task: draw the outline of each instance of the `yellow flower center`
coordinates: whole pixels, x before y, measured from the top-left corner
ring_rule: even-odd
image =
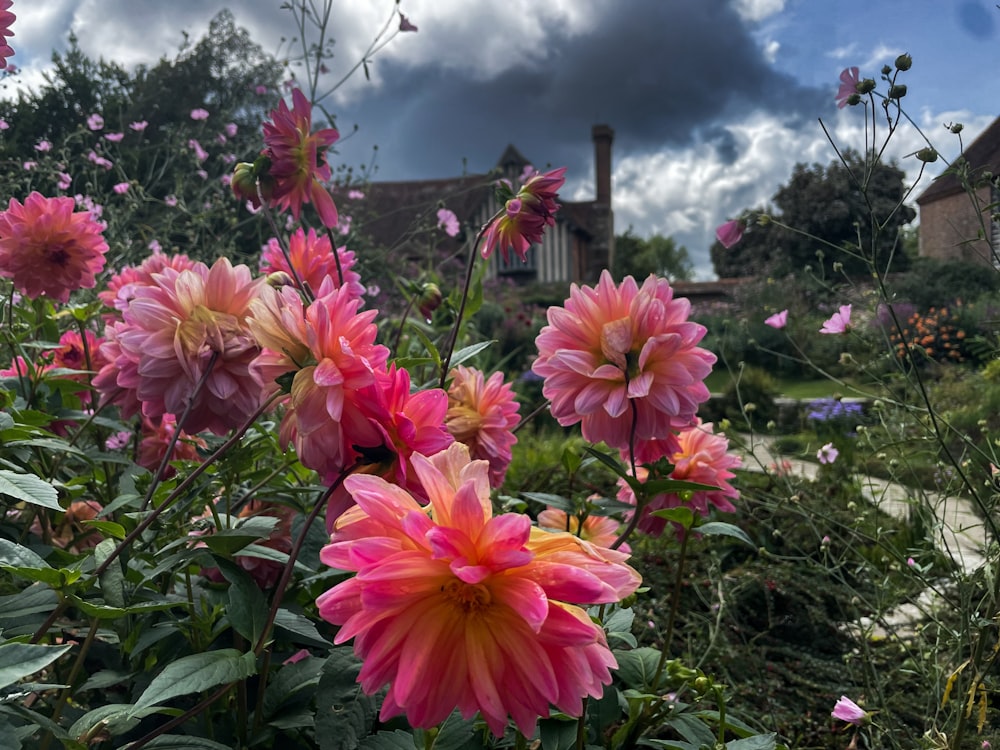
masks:
[[[489,608],[492,601],[492,597],[487,587],[481,584],[469,584],[459,580],[451,580],[440,589],[448,600],[463,610],[466,615],[477,614]]]
[[[456,403],[449,407],[446,416],[446,425],[448,430],[458,442],[468,443],[478,435],[482,425],[482,415],[475,409],[464,404]]]

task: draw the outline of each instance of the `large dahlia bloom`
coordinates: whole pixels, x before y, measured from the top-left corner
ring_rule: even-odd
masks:
[[[265,154],[270,161],[268,180],[273,182],[270,191],[270,204],[283,210],[288,208],[298,221],[303,203],[313,203],[324,226],[334,228],[338,223],[338,213],[331,194],[322,183],[331,179],[331,170],[327,162],[326,153],[339,136],[335,129],[327,128],[311,133],[311,104],[301,90],[295,89],[292,93],[293,107],[290,111],[285,101],[279,102],[278,108],[271,112],[271,121],[263,124]]]
[[[23,204],[11,197],[7,211],[0,212],[0,276],[12,279],[15,286],[31,300],[43,295],[66,303],[72,290],[95,287],[95,277],[104,267],[108,246],[102,235],[103,226],[94,220],[88,211],[74,212],[75,200],[65,197],[47,198],[33,191]]]
[[[342,246],[333,251],[329,235],[318,237],[315,230],[310,228],[307,233],[299,226],[288,239],[288,254],[295,271],[293,275],[277,238],[271,238],[262,250],[260,268],[263,273],[284,272],[294,279],[296,275],[315,295],[326,277],[331,278],[335,286],[341,286],[337,262],[339,257],[340,271],[343,275],[343,285],[350,286],[357,298],[363,296],[365,288],[358,273],[352,269],[356,261],[354,253]]]
[[[206,429],[220,435],[245,422],[259,406],[262,391],[250,374],[249,365],[260,349],[247,326],[249,307],[264,280],[254,279],[246,265],[232,266],[227,258],[221,258],[210,268],[200,263],[182,272],[169,267],[152,277],[154,284],[134,287],[134,296],[123,313],[123,320],[108,326],[104,352],[109,361],[93,382],[110,400],[118,401],[126,417],[135,412],[138,401],[143,415],[152,419],[168,414],[182,415],[194,400],[183,428],[189,435]],[[203,387],[196,387],[207,373]]]
[[[654,496],[645,507],[639,522],[639,529],[653,536],[661,536],[666,524],[665,519],[650,515],[653,511],[685,505],[703,517],[708,517],[712,506],[724,512],[732,512],[737,510],[730,500],[739,497],[739,491],[727,482],[736,475],[730,470],[740,467],[742,460],[740,456],[729,453],[729,441],[723,433],[714,433],[714,425],[696,419],[695,423],[677,434],[678,448],[674,453],[664,456],[675,466],[669,478],[712,486],[718,489],[686,492],[683,496],[677,493],[664,493]],[[624,482],[620,482],[619,500],[634,504],[635,497],[631,490]],[[646,470],[638,467],[637,474],[641,481],[645,481]]]
[[[305,307],[295,289],[286,286],[279,292],[265,286],[259,299],[254,305],[250,326],[262,350],[250,368],[260,387],[271,394],[282,387],[289,392],[279,434],[284,445],[293,444],[300,462],[320,473],[326,481],[332,481],[357,458],[353,445],[377,445],[383,439],[363,409],[361,391],[374,384],[377,372],[384,371],[388,357],[388,348],[375,343],[377,329],[373,321],[378,311],[357,312],[361,302],[347,285],[336,289],[329,280],[320,287],[316,300]]]
[[[459,366],[451,371],[452,380],[448,390],[448,409],[445,418],[445,426],[455,439],[469,447],[472,458],[489,460],[491,485],[496,488],[503,484],[506,471],[512,459],[512,446],[518,441],[512,430],[519,422],[517,401],[510,384],[504,382],[503,373],[495,372],[487,379],[481,370]]]
[[[111,277],[102,291],[97,295],[107,307],[116,310],[119,314],[126,309],[134,294],[134,289],[138,286],[149,286],[154,284],[153,274],[161,272],[166,268],[172,268],[178,271],[195,268],[196,262],[183,254],[168,255],[160,252],[154,252],[139,265],[126,267]]]
[[[556,202],[557,192],[564,182],[566,167],[531,176],[516,194],[508,193],[503,212],[493,220],[486,230],[481,255],[486,259],[498,248],[505,262],[509,260],[511,250],[524,262],[531,245],[541,241],[545,228],[555,224],[554,216],[560,205]]]
[[[401,488],[375,476],[353,475],[344,482],[358,504],[339,517],[329,545],[320,552],[324,564],[357,574],[318,597],[320,615],[340,627],[336,643],[354,640],[354,651],[364,661],[358,680],[369,695],[389,685],[381,710],[382,721],[404,712],[413,727],[429,728],[441,723],[456,707],[466,719],[479,711],[495,735],[502,735],[510,716],[523,734],[531,736],[538,717],[548,716],[552,705],[569,715],[581,716],[584,696],[600,697],[616,663],[602,631],[578,605],[617,601],[635,591],[641,580],[625,562],[626,554],[595,547],[570,535],[533,530],[529,517],[517,513],[493,516],[486,461],[470,461],[466,446],[456,443],[432,458],[414,454],[413,463],[430,501],[426,507]]]
[[[15,15],[8,10],[13,5],[12,0],[0,0],[0,69],[8,68],[7,58],[14,56],[14,50],[8,45],[6,37],[15,36],[10,27],[16,19]]]
[[[674,297],[669,281],[651,275],[640,288],[630,275],[617,287],[606,269],[595,287],[573,285],[564,307],[549,307],[548,322],[536,339],[539,355],[531,369],[544,378],[543,394],[552,401],[551,412],[563,427],[582,421],[582,435],[591,442],[603,441],[619,450],[628,446],[633,425],[636,439],[658,438],[691,424],[700,403],[708,400],[709,392],[703,381],[711,371],[716,356],[697,346],[707,331],[703,326],[687,320],[691,308],[688,299]]]

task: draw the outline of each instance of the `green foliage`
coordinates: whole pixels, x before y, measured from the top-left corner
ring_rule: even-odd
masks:
[[[1000,277],[995,273],[984,272],[982,265],[956,260],[943,260],[926,257],[915,258],[909,271],[893,282],[896,301],[912,303],[920,310],[951,305],[956,302],[970,303],[987,295],[995,296],[1000,287]]]
[[[614,278],[618,280],[630,275],[640,283],[651,274],[662,276],[671,281],[689,281],[693,275],[693,265],[686,248],[678,245],[673,238],[660,235],[653,235],[647,238],[641,238],[635,235],[633,228],[629,227],[624,234],[616,235],[615,242],[614,260],[611,271]]]

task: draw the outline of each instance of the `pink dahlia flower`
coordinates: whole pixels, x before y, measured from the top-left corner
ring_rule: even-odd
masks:
[[[509,260],[511,249],[524,262],[531,245],[541,241],[545,228],[555,224],[554,216],[560,205],[556,202],[557,192],[564,182],[566,167],[540,174],[536,174],[526,181],[517,193],[506,201],[504,211],[487,227],[481,252],[483,258],[489,258],[495,250],[499,249],[505,262]]]
[[[176,417],[172,414],[165,414],[157,420],[142,418],[141,436],[136,463],[154,473],[158,469],[170,443],[176,433]],[[190,436],[182,430],[175,444],[170,461],[200,461],[198,450],[208,448],[204,439]],[[176,469],[168,465],[163,478],[170,478],[176,474]]]
[[[477,369],[458,366],[451,371],[452,380],[448,390],[448,408],[445,418],[445,427],[456,440],[467,445],[473,458],[489,460],[491,485],[496,488],[502,485],[508,467],[512,459],[512,446],[518,441],[513,432],[519,421],[517,401],[510,384],[504,382],[503,373],[495,372],[487,379],[483,373]]]
[[[336,257],[331,249],[332,245],[328,234],[318,238],[315,230],[311,228],[306,232],[299,226],[288,239],[288,255],[300,280],[308,285],[313,294],[318,291],[326,277],[331,278],[335,286],[341,286],[337,263],[338,257],[344,285],[350,286],[355,297],[362,297],[365,290],[360,280],[360,275],[352,269],[356,261],[355,254],[343,246],[336,248]],[[294,278],[283,253],[278,239],[272,237],[262,250],[260,269],[263,273],[282,271]]]
[[[633,428],[637,439],[653,439],[690,424],[700,404],[710,398],[703,380],[711,371],[716,356],[697,346],[707,329],[687,320],[691,308],[688,299],[674,297],[669,282],[651,275],[640,288],[630,275],[617,287],[606,269],[595,287],[573,285],[564,307],[551,307],[548,311],[548,323],[536,339],[539,355],[531,369],[545,379],[542,392],[551,402],[551,412],[563,427],[582,421],[583,437],[592,442],[604,442],[618,449],[628,446]]]
[[[14,51],[7,43],[6,37],[15,36],[10,27],[16,19],[15,15],[8,10],[12,5],[12,0],[0,0],[0,69],[4,69],[8,67],[7,58],[14,56]]]
[[[195,268],[197,264],[186,255],[182,254],[171,255],[155,252],[138,266],[125,268],[111,277],[104,290],[98,292],[98,296],[107,307],[115,309],[119,314],[127,308],[137,287],[154,285],[153,275],[169,268],[179,271]]]
[[[430,502],[425,507],[403,489],[374,476],[353,475],[344,482],[357,504],[339,518],[329,544],[320,553],[325,564],[357,574],[318,597],[320,616],[341,627],[335,642],[354,640],[354,652],[364,661],[358,679],[364,692],[372,694],[389,685],[381,710],[382,721],[404,712],[412,726],[426,728],[438,725],[456,708],[467,719],[479,711],[494,734],[501,737],[510,717],[524,735],[531,736],[538,718],[548,716],[552,705],[569,715],[581,716],[584,696],[600,697],[616,663],[602,631],[578,605],[617,601],[637,589],[641,578],[624,562],[628,555],[595,547],[572,536],[533,529],[529,517],[518,514],[493,515],[486,461],[470,461],[467,447],[457,443],[431,458],[413,455],[413,464]]]
[[[358,312],[361,302],[348,286],[333,288],[331,279],[320,287],[316,299],[305,308],[298,293],[286,286],[279,293],[267,286],[262,290],[260,300],[254,304],[250,327],[263,349],[251,366],[251,371],[263,391],[274,393],[284,383],[289,395],[279,434],[284,445],[293,444],[301,462],[331,481],[355,461],[357,454],[352,445],[379,445],[381,436],[362,408],[362,390],[375,384],[377,371],[384,371],[388,357],[388,348],[375,343],[377,329],[373,321],[377,310]]]
[[[182,427],[188,434],[208,430],[220,435],[245,422],[260,404],[261,390],[250,374],[250,363],[260,351],[247,326],[250,302],[256,297],[264,278],[254,279],[246,265],[232,266],[227,258],[221,258],[210,268],[200,263],[181,272],[169,267],[152,277],[153,284],[133,287],[134,296],[123,313],[123,320],[108,326],[104,350],[111,363],[103,368],[93,383],[110,400],[119,401],[126,417],[135,411],[136,400],[141,403],[142,415],[152,418],[184,414],[191,400],[195,401]],[[206,374],[208,378],[202,388],[195,388]]]
[[[739,491],[727,482],[736,475],[730,470],[741,466],[742,460],[739,456],[728,453],[729,442],[723,433],[715,434],[713,423],[702,423],[698,419],[694,424],[678,433],[679,450],[665,456],[675,466],[669,478],[709,485],[719,489],[701,490],[681,495],[677,493],[665,493],[657,495],[647,504],[639,521],[639,529],[655,537],[661,535],[666,525],[665,519],[650,515],[652,511],[686,505],[704,518],[710,514],[710,505],[726,513],[737,510],[730,500],[739,497]],[[623,483],[618,498],[624,502],[635,503],[635,498],[630,488]],[[646,469],[639,468],[637,474],[645,482]]]
[[[61,520],[49,529],[49,540],[51,544],[78,554],[97,546],[103,539],[98,529],[85,523],[97,518],[103,509],[103,505],[93,500],[72,501],[65,511]],[[42,536],[44,523],[48,527],[49,521],[37,516],[29,529],[34,533]]]
[[[550,506],[538,514],[537,519],[538,527],[549,531],[565,532],[578,537],[596,546],[608,548],[616,541],[620,533],[620,522],[612,517],[591,515],[586,517],[581,527],[578,517],[569,515],[564,511]],[[626,543],[620,547],[622,552],[629,552],[629,547]]]
[[[7,211],[0,212],[0,276],[12,279],[15,286],[31,299],[44,295],[66,303],[72,290],[95,287],[95,277],[104,267],[108,246],[102,235],[102,226],[93,220],[89,212],[74,212],[75,201],[67,197],[47,198],[33,191],[23,204],[11,197]]]
[[[325,228],[335,228],[338,223],[338,213],[332,197],[322,183],[331,179],[331,170],[327,162],[326,153],[339,136],[335,129],[329,128],[311,134],[311,104],[297,87],[292,93],[293,107],[291,111],[282,99],[277,108],[271,112],[271,121],[263,124],[265,153],[271,162],[268,175],[273,184],[270,203],[280,209],[290,209],[294,218],[298,221],[303,203],[313,203]]]

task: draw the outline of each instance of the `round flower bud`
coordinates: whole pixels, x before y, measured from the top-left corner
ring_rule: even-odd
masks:
[[[865,78],[858,82],[855,88],[857,93],[863,95],[871,93],[876,87],[876,82],[870,78]]]
[[[859,104],[861,100],[861,96],[857,93],[853,93],[848,97],[846,101],[848,106],[855,106]]]
[[[881,70],[882,75],[888,75],[890,74],[892,70],[890,66],[886,65],[884,65]]]
[[[908,54],[905,53],[898,56],[895,60],[895,66],[898,71],[906,71],[910,69],[912,65],[912,57]]]
[[[433,312],[441,305],[443,298],[442,294],[439,288],[436,284],[431,282],[423,285],[420,295],[417,301],[418,308],[424,319],[430,322]]]
[[[949,131],[953,134],[957,134],[961,133],[965,126],[961,123],[954,123],[949,126]]]
[[[915,156],[919,160],[925,163],[932,163],[938,160],[938,153],[933,147],[926,147],[916,152]]]
[[[890,87],[888,94],[888,99],[900,99],[906,95],[907,91],[906,85],[900,84],[896,84]]]

